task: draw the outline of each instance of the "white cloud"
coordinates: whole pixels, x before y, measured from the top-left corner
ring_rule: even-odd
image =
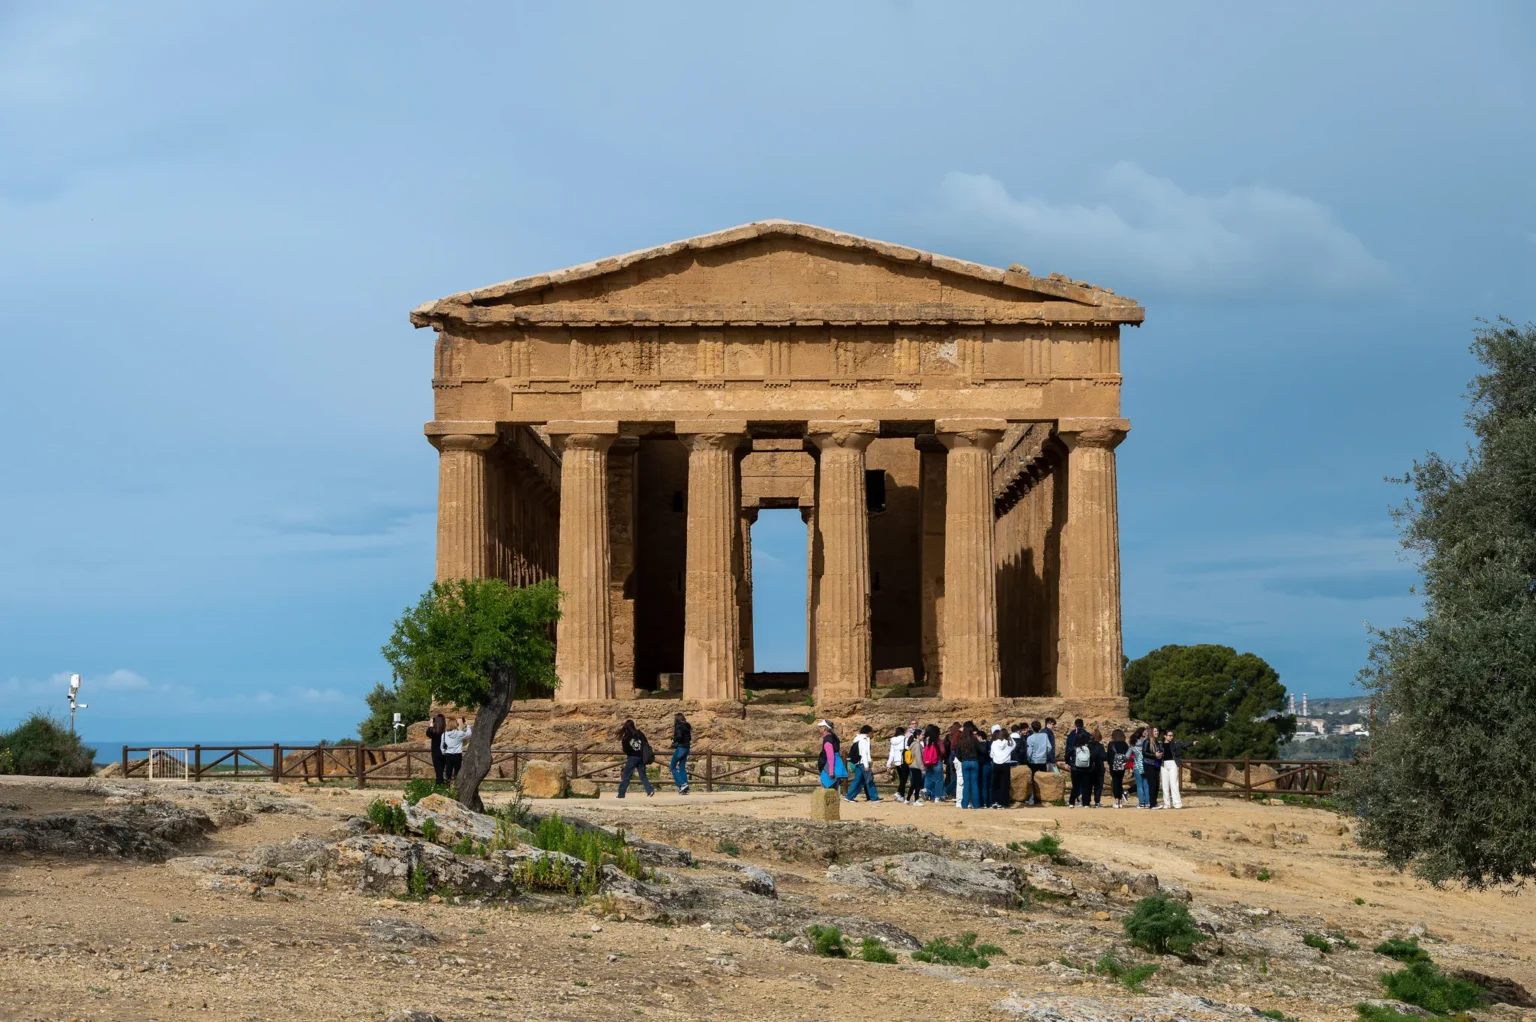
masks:
[[[963,245],[986,247],[994,262],[1024,262],[1036,274],[1059,272],[1127,292],[1222,297],[1293,292],[1297,298],[1350,296],[1378,289],[1390,281],[1389,269],[1354,235],[1337,223],[1328,208],[1306,197],[1266,186],[1242,186],[1211,194],[1192,193],[1129,162],[1121,162],[1104,173],[1091,189],[1095,197],[1087,203],[1060,202],[1034,195],[1013,196],[1002,182],[986,174],[950,172],[940,186],[939,228]]]

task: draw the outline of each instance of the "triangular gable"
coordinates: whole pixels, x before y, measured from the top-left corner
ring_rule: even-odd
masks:
[[[563,306],[602,305],[606,315],[619,315],[619,306],[653,307],[679,304],[699,307],[700,316],[713,316],[702,307],[728,296],[733,301],[786,305],[784,294],[773,294],[773,287],[805,290],[804,299],[842,308],[852,305],[889,307],[892,315],[945,303],[988,319],[987,307],[1032,303],[1034,308],[1068,310],[1070,319],[1117,323],[1140,323],[1144,311],[1132,300],[1058,274],[1037,278],[1018,265],[1005,270],[815,226],[770,219],[564,269],[451,295],[412,310],[411,320],[418,327],[448,321],[483,321],[484,314],[511,306],[547,316]],[[752,315],[762,319],[767,309],[759,308]],[[823,283],[818,277],[839,278],[844,280]]]

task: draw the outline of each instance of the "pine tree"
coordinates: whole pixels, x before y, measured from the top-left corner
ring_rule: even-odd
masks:
[[[1404,546],[1420,561],[1425,616],[1374,634],[1370,658],[1360,678],[1377,696],[1370,759],[1347,774],[1345,788],[1363,815],[1359,839],[1399,869],[1408,868],[1431,882],[1460,881],[1473,887],[1524,882],[1536,873],[1536,791],[1529,783],[1536,723],[1536,323],[1520,328],[1505,320],[1477,329],[1471,350],[1485,369],[1470,385],[1467,421],[1476,439],[1464,462],[1453,463],[1431,453],[1400,481],[1413,487],[1413,496],[1395,513]]]

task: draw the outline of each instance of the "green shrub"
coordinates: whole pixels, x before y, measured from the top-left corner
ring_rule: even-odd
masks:
[[[731,857],[738,857],[740,854],[739,846],[732,840],[721,838],[717,844],[716,850]]]
[[[603,865],[612,864],[630,876],[642,877],[644,873],[636,852],[626,844],[623,830],[611,832],[597,828],[579,828],[554,813],[536,823],[528,843],[542,850],[562,853],[582,860],[584,865],[578,874],[568,863],[542,858],[530,861],[540,865],[527,867],[525,877],[515,873],[526,885],[589,895],[596,893]],[[514,826],[506,816],[498,816],[496,848],[514,847],[517,843]]]
[[[1268,871],[1267,867],[1263,867],[1255,874],[1255,879],[1261,882],[1267,882],[1272,879],[1272,874]]]
[[[377,829],[387,834],[404,835],[408,828],[404,809],[400,805],[387,801],[383,798],[376,798],[369,805],[367,815]]]
[[[898,961],[897,957],[876,939],[865,936],[862,940],[858,957],[866,962],[881,964],[893,964]]]
[[[393,725],[393,714],[400,711],[403,722],[407,724],[427,719],[430,715],[431,701],[430,687],[424,682],[397,680],[390,688],[380,683],[364,698],[370,713],[358,726],[358,732],[364,745],[377,746],[394,742],[396,735]],[[406,729],[402,728],[398,735],[403,738]]]
[[[1032,854],[1047,857],[1055,864],[1062,864],[1064,857],[1064,850],[1058,838],[1054,834],[1042,833],[1041,837],[1034,841],[1021,841],[1009,842],[1007,846],[1010,850],[1028,852]]]
[[[1418,938],[1414,936],[1406,939],[1398,938],[1391,938],[1374,947],[1374,952],[1405,964],[1412,964],[1418,962],[1431,962],[1431,956],[1419,945]]]
[[[1160,965],[1148,963],[1137,966],[1129,966],[1122,963],[1111,953],[1104,953],[1089,971],[1115,980],[1134,992],[1143,992],[1144,983],[1159,971]]]
[[[476,847],[474,842],[468,834],[464,834],[460,838],[450,849],[456,854],[463,856],[469,856],[476,854]]]
[[[496,808],[493,814],[499,819],[505,819],[511,824],[518,827],[527,827],[531,817],[531,808],[524,793],[520,781],[514,785],[512,800]]]
[[[0,772],[37,776],[62,776],[69,777],[88,776],[92,773],[96,749],[82,745],[78,737],[60,721],[50,715],[36,713],[9,733],[0,733]]]
[[[819,956],[845,958],[849,956],[848,946],[839,928],[832,926],[813,925],[806,930],[815,954]]]
[[[1405,1014],[1388,1007],[1359,1003],[1355,1007],[1358,1022],[1421,1022],[1419,1016]]]
[[[1195,925],[1185,903],[1162,894],[1142,898],[1123,922],[1124,931],[1133,944],[1154,954],[1172,954],[1184,956],[1190,953],[1196,945],[1210,938]]]
[[[1303,943],[1308,946],[1316,949],[1325,954],[1331,954],[1334,950],[1332,943],[1324,936],[1320,934],[1310,932],[1303,935]]]
[[[1391,998],[1441,1014],[1477,1007],[1487,1001],[1487,992],[1480,986],[1460,977],[1447,975],[1431,962],[1417,961],[1395,972],[1381,974],[1380,978],[1386,992]]]
[[[985,969],[991,965],[987,957],[1003,954],[1003,948],[988,944],[976,945],[977,934],[969,931],[952,942],[947,937],[938,937],[924,944],[922,948],[912,954],[913,959],[924,963],[944,964]]]
[[[427,778],[413,778],[406,782],[403,794],[406,803],[413,806],[418,804],[423,798],[433,794],[441,794],[451,798],[455,796],[454,788],[450,785],[440,785]]]
[[[424,898],[431,892],[429,876],[425,868],[419,865],[413,865],[410,869],[408,876],[408,890],[411,897],[418,898]]]
[[[435,820],[429,818],[423,822],[421,829],[421,834],[424,840],[433,843],[437,843],[439,829]]]

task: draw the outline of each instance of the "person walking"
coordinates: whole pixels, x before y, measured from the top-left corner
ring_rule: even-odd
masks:
[[[1143,742],[1145,752],[1142,765],[1148,784],[1148,797],[1147,808],[1158,808],[1160,779],[1161,775],[1159,752],[1161,733],[1157,727],[1151,727]]]
[[[687,772],[687,762],[691,747],[691,725],[683,712],[675,713],[672,735],[672,753],[669,765],[678,793],[684,795],[689,794],[689,784]]]
[[[873,779],[872,726],[865,724],[855,736],[852,745],[852,780],[845,800],[852,803],[862,791],[868,802],[880,801]]]
[[[1026,739],[1026,757],[1031,776],[1030,793],[1026,805],[1033,806],[1041,803],[1038,786],[1035,780],[1036,775],[1048,769],[1051,746],[1050,740],[1039,721],[1033,721],[1030,726],[1030,733]]]
[[[1181,784],[1181,751],[1174,732],[1171,728],[1164,735],[1159,748],[1159,756],[1161,763],[1161,788],[1163,799],[1163,809],[1182,809]]]
[[[1006,807],[1011,798],[1011,771],[1017,739],[1000,725],[993,725],[991,730],[990,763],[989,804],[991,808],[998,809]]]
[[[1070,773],[1070,791],[1067,803],[1067,808],[1088,807],[1092,776],[1091,771],[1094,759],[1093,752],[1087,731],[1081,730],[1080,722],[1068,735],[1066,743],[1066,760]]]
[[[817,723],[820,730],[820,745],[818,753],[818,767],[823,788],[838,789],[848,776],[847,766],[840,752],[840,738],[836,734],[833,724],[826,718]]]
[[[1113,808],[1118,809],[1122,807],[1125,794],[1124,779],[1130,760],[1131,748],[1125,737],[1123,730],[1116,728],[1111,731],[1111,739],[1106,748],[1113,801]]]
[[[632,719],[626,719],[619,732],[621,751],[625,757],[620,783],[616,795],[620,799],[625,798],[632,776],[637,773],[647,797],[654,796],[655,791],[648,778],[646,770],[647,764],[655,758],[644,734],[637,728]]]
[[[442,737],[447,728],[444,714],[438,713],[431,718],[426,734],[429,745],[434,775],[434,784],[438,786],[445,785],[445,768],[444,755],[442,747]]]
[[[921,761],[924,773],[925,793],[929,801],[936,804],[944,800],[944,769],[943,764],[944,754],[942,738],[938,726],[930,723],[923,732],[921,752]]]
[[[443,749],[445,782],[450,784],[454,782],[462,766],[463,758],[463,741],[472,734],[472,727],[467,725],[462,717],[458,719],[456,727],[443,733],[441,740]]]
[[[906,803],[908,799],[909,780],[911,775],[909,742],[907,729],[899,725],[894,730],[889,740],[887,767],[897,777],[897,791],[895,797],[899,803]],[[911,792],[915,800],[916,794],[915,787]]]

